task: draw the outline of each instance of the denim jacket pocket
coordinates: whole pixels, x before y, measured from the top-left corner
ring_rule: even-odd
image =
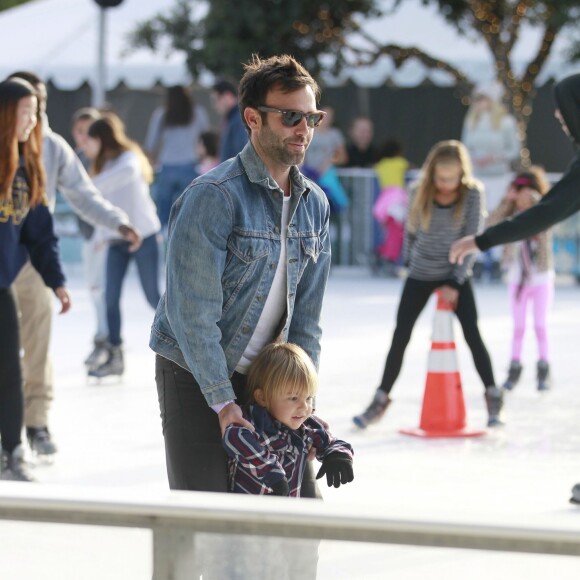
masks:
[[[311,259],[313,263],[316,263],[320,254],[323,249],[322,243],[319,236],[313,236],[311,237],[307,237],[301,238],[301,246],[302,250],[300,258],[301,259],[299,275],[299,280]]]
[[[256,238],[245,236],[234,236],[230,237],[227,245],[228,253],[226,261],[226,265],[222,277],[222,286],[224,293],[224,311],[228,308],[230,302],[238,293],[246,281],[252,277],[259,262],[271,254],[271,249],[269,240],[261,238]]]

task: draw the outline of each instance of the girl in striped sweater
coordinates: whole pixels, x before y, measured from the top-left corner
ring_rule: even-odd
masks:
[[[471,164],[467,150],[458,140],[438,142],[429,153],[414,191],[406,227],[404,257],[408,272],[398,309],[396,324],[381,383],[367,409],[352,419],[360,429],[380,420],[391,401],[389,394],[401,370],[404,354],[414,326],[432,293],[439,288],[444,300],[452,305],[463,330],[466,341],[472,353],[476,369],[483,383],[488,414],[488,427],[502,424],[501,412],[503,404],[502,392],[496,386],[490,357],[479,332],[477,310],[470,280],[472,260],[465,260],[462,265],[451,264],[448,259],[449,250],[453,242],[469,233],[474,234],[482,228],[484,208],[482,186],[472,176]]]

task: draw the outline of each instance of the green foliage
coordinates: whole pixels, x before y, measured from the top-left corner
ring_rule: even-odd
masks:
[[[282,53],[292,54],[315,74],[325,70],[339,71],[344,64],[343,47],[346,35],[353,29],[353,16],[370,16],[378,14],[377,0],[214,0],[209,3],[207,15],[197,23],[192,21],[192,6],[205,4],[199,0],[176,0],[176,7],[168,16],[160,15],[140,25],[130,40],[132,46],[160,50],[165,42],[166,48],[185,51],[189,70],[195,78],[205,69],[215,74],[239,78],[243,69],[242,65],[254,52],[264,57]]]
[[[0,0],[0,11],[8,10],[8,9],[16,7],[16,6],[30,2],[32,0]]]

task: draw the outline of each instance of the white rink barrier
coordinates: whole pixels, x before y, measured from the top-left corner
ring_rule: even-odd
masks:
[[[195,561],[193,535],[201,533],[235,534],[378,543],[561,555],[580,555],[580,517],[561,518],[562,525],[556,526],[548,520],[528,516],[519,522],[513,519],[500,523],[454,523],[441,520],[392,519],[378,515],[372,505],[367,508],[327,505],[321,501],[297,500],[228,494],[177,492],[159,494],[127,493],[123,495],[98,488],[82,488],[23,483],[2,482],[0,486],[0,519],[7,520],[82,525],[112,526],[151,529],[153,533],[153,580],[190,580]],[[579,508],[569,507],[574,513]]]

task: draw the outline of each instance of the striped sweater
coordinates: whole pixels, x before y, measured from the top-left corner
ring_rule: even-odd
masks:
[[[298,430],[292,430],[273,418],[264,408],[257,405],[243,406],[243,416],[255,426],[255,432],[235,424],[229,425],[224,432],[223,446],[230,459],[229,464],[229,490],[238,493],[262,495],[272,494],[272,486],[285,478],[289,487],[289,497],[300,497],[300,490],[309,450],[312,445],[317,451],[317,458],[320,462],[331,453],[338,452],[352,457],[353,453],[352,448],[349,444],[334,437],[315,416],[310,416]]]
[[[467,191],[461,219],[455,221],[454,216],[455,204],[447,206],[442,206],[434,202],[429,227],[426,231],[417,226],[415,232],[410,231],[407,223],[403,255],[410,279],[427,281],[445,281],[453,287],[459,288],[471,273],[471,268],[475,257],[468,258],[460,265],[450,263],[448,257],[452,243],[466,235],[477,234],[483,226],[484,215],[483,194],[476,187]]]

